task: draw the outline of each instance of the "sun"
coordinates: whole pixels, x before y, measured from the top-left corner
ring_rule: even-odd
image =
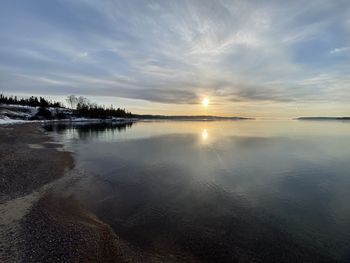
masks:
[[[209,104],[209,99],[208,98],[204,98],[202,101],[202,105],[205,107],[207,107]]]

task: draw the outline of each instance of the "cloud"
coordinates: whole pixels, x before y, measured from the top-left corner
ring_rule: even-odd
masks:
[[[330,53],[330,54],[334,54],[348,52],[350,51],[350,46],[346,46],[348,47],[336,48],[331,50]]]
[[[86,52],[82,52],[78,54],[77,57],[82,58],[89,56],[88,55],[88,53]]]
[[[349,40],[345,34],[348,8],[346,4],[320,0],[315,3],[301,1],[286,1],[282,4],[274,1],[225,1],[194,0],[184,1],[133,1],[109,0],[101,2],[90,0],[37,2],[33,0],[28,0],[25,5],[15,0],[8,3],[0,2],[0,90],[31,93],[53,94],[78,93],[82,95],[111,96],[174,104],[194,104],[204,93],[214,97],[218,101],[231,105],[232,101],[263,102],[317,101],[336,98],[349,97],[348,75],[350,70],[347,62],[338,56],[325,56],[324,54],[343,54],[350,50],[346,44]]]

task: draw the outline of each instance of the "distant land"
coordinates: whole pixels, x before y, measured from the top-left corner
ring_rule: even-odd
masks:
[[[296,119],[298,120],[350,120],[350,117],[300,117],[298,118]]]
[[[243,117],[236,117],[238,116],[230,117],[217,116],[205,115],[156,115],[147,115],[133,114],[133,117],[139,119],[159,120],[208,120],[246,120],[253,119],[255,118]]]
[[[125,110],[120,108],[114,109],[113,106],[107,107],[98,105],[85,97],[72,95],[67,96],[66,101],[68,108],[63,105],[62,103],[49,100],[42,97],[38,97],[32,96],[28,98],[19,98],[16,96],[6,96],[0,93],[0,120],[6,120],[6,122],[13,120],[69,120],[73,121],[106,120],[130,120],[135,121],[136,119],[145,120],[190,120],[194,121],[215,120],[242,120],[255,119],[253,118],[233,116],[235,117],[228,117],[205,115],[170,115],[134,114]]]

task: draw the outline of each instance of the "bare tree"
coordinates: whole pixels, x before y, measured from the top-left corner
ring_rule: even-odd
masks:
[[[77,103],[82,106],[83,105],[89,105],[90,103],[89,99],[86,98],[82,96],[79,96],[77,100]]]
[[[71,95],[67,97],[66,100],[66,101],[70,107],[72,109],[76,108],[76,107],[78,103],[78,99],[75,95]]]

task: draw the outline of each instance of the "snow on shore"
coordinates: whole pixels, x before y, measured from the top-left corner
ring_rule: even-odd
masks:
[[[3,124],[9,124],[22,123],[29,122],[24,120],[11,119],[7,117],[2,117],[4,118],[0,118],[0,125]]]
[[[36,122],[58,122],[87,123],[100,123],[104,122],[121,123],[128,123],[136,121],[136,119],[122,118],[112,117],[107,119],[76,117],[73,115],[73,111],[70,109],[49,107],[45,109],[50,111],[52,118],[48,118],[46,119],[42,116],[36,117],[39,107],[35,107],[19,105],[10,105],[0,104],[0,125],[4,124],[25,123],[34,118]],[[65,119],[55,118],[60,114],[64,116]]]

